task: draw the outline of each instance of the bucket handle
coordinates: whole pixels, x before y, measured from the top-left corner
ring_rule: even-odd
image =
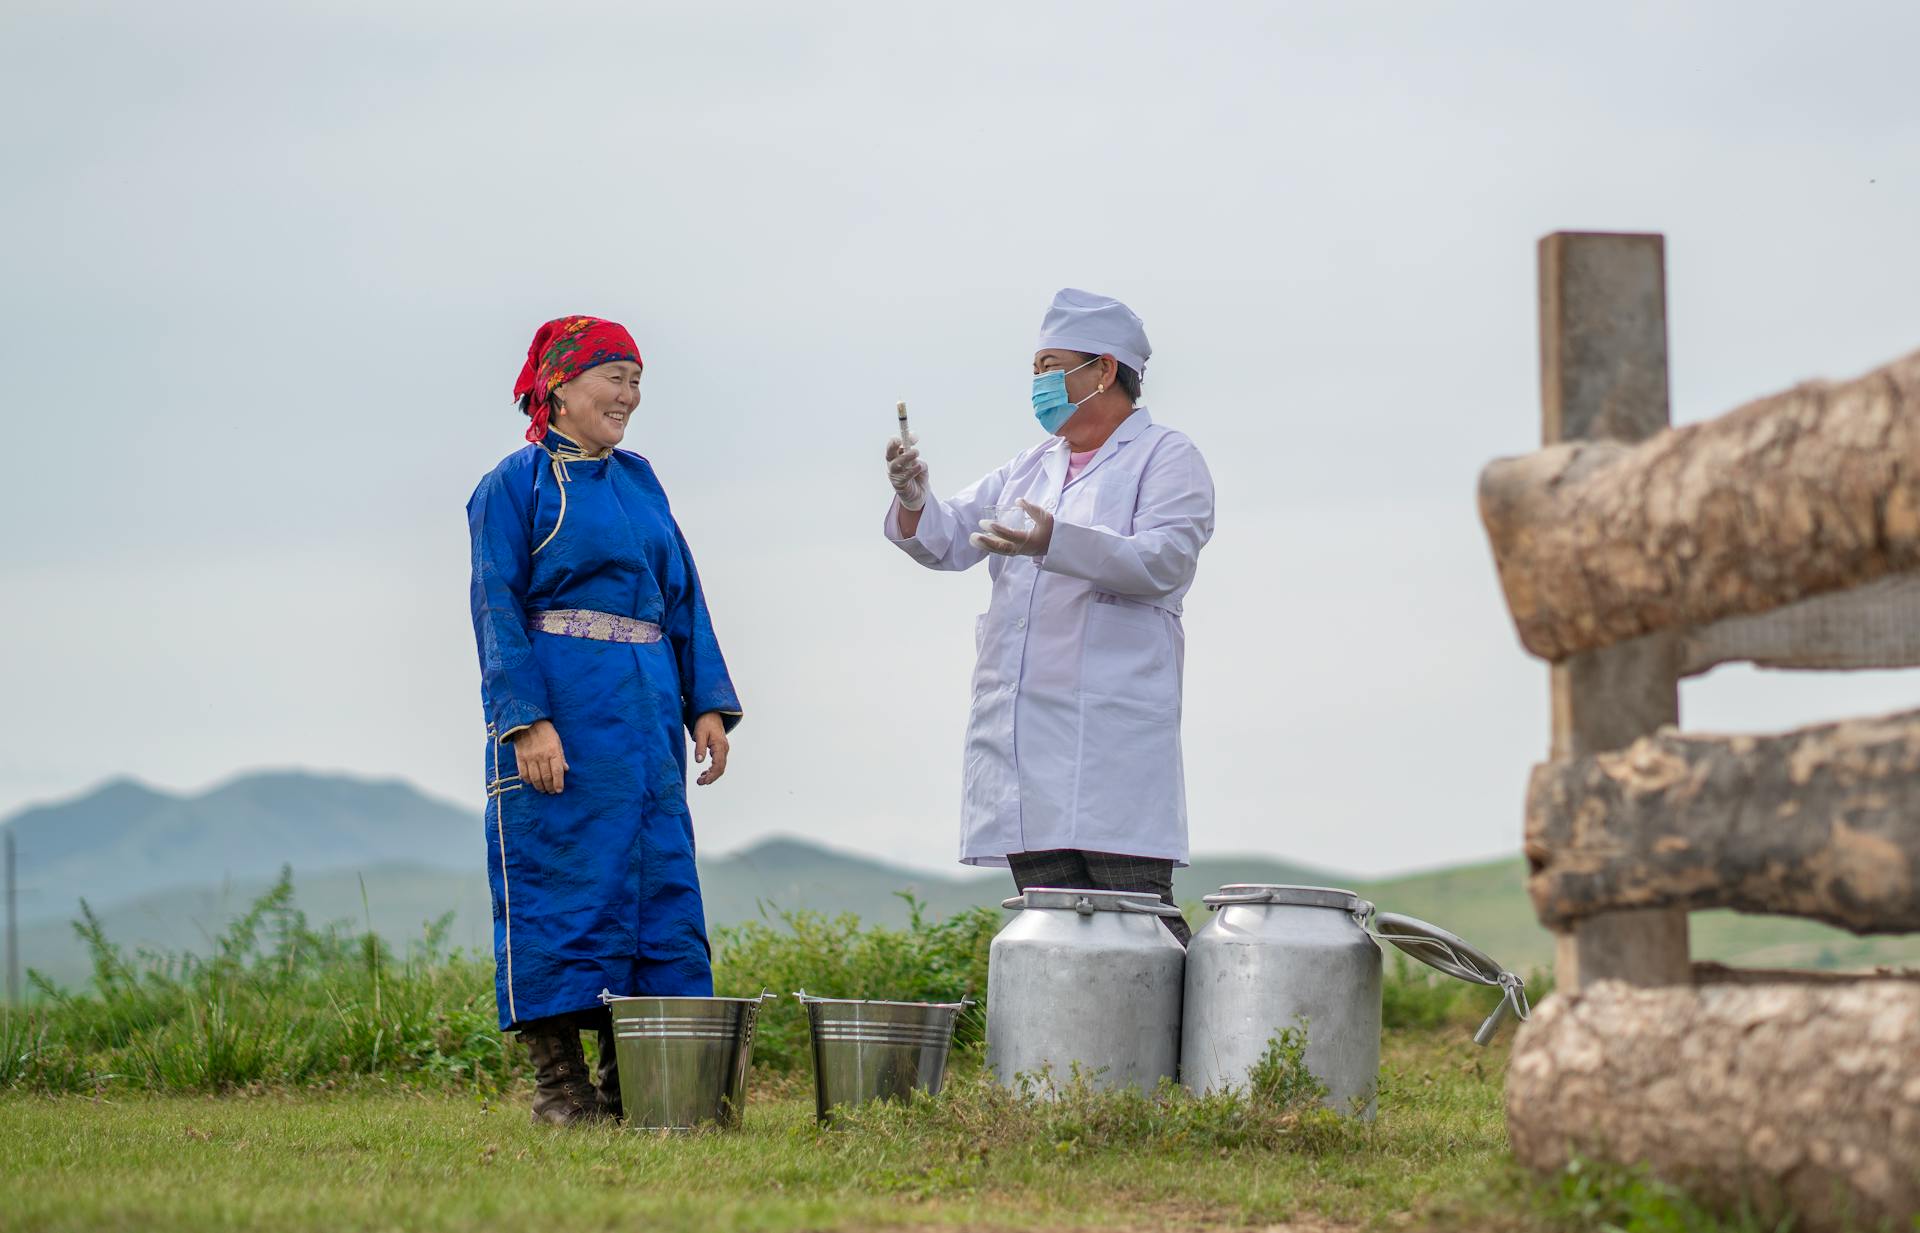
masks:
[[[939,1007],[951,1007],[958,1012],[963,1012],[967,1009],[979,1003],[969,995],[965,995],[956,1003],[929,1003],[928,1005]],[[791,994],[804,1004],[815,1001],[829,1001],[837,999],[820,998],[810,995],[803,988]]]
[[[763,992],[759,995],[741,1000],[753,1002],[757,1006],[768,1001],[778,1000],[779,995],[770,992],[763,985]],[[609,1006],[614,1002],[622,999],[622,995],[613,995],[610,990],[604,986],[597,998],[605,1005]]]

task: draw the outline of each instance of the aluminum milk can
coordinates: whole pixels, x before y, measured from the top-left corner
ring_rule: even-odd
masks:
[[[1186,956],[1184,1023],[1181,1054],[1182,1082],[1196,1094],[1244,1085],[1276,1034],[1292,1026],[1306,1030],[1306,1066],[1327,1089],[1327,1104],[1339,1112],[1373,1118],[1381,1044],[1382,966],[1380,948],[1364,926],[1374,906],[1349,891],[1316,887],[1234,884],[1204,898],[1216,914],[1193,938]]]
[[[1031,888],[1002,904],[1019,912],[990,945],[987,1041],[987,1064],[998,1082],[1013,1087],[1021,1074],[1063,1085],[1072,1079],[1076,1066],[1096,1088],[1133,1086],[1150,1091],[1164,1078],[1177,1078],[1185,952],[1159,919],[1178,911],[1149,892]]]

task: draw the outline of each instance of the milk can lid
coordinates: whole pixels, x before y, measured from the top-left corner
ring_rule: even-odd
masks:
[[[1213,911],[1224,906],[1265,904],[1332,908],[1355,914],[1363,919],[1372,909],[1372,905],[1352,891],[1337,888],[1276,884],[1225,884],[1214,893],[1204,896],[1203,900]]]
[[[1487,1044],[1502,1019],[1509,1013],[1523,1022],[1531,1015],[1523,980],[1486,954],[1449,931],[1425,921],[1395,913],[1379,913],[1374,922],[1375,935],[1390,942],[1405,953],[1450,976],[1469,982],[1501,988],[1505,997],[1474,1038],[1480,1043]]]
[[[1178,908],[1163,902],[1151,891],[1121,891],[1041,887],[1029,887],[1022,894],[1003,900],[1002,907],[1011,910],[1031,908],[1066,909],[1086,916],[1099,911],[1134,913],[1161,916],[1176,916],[1181,914]]]

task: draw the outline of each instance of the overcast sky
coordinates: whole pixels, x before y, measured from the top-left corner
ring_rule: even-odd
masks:
[[[1155,350],[1144,401],[1202,448],[1218,481],[1218,530],[1189,599],[1185,738],[1194,849],[1261,852],[1371,874],[1516,852],[1525,773],[1546,747],[1545,669],[1517,647],[1472,502],[1481,465],[1538,444],[1535,240],[1553,229],[1662,230],[1668,237],[1674,415],[1697,420],[1810,376],[1846,376],[1920,347],[1920,10],[1906,4],[806,4],[109,4],[8,0],[0,21],[0,333],[13,449],[0,495],[0,813],[120,774],[195,789],[255,766],[301,766],[404,778],[475,808],[477,863],[483,734],[467,598],[466,496],[524,430],[508,392],[538,323],[574,311],[626,322],[647,358],[643,403],[627,444],[653,459],[698,556],[747,715],[727,780],[694,796],[705,852],[785,831],[933,869],[952,866],[973,626],[988,579],[923,572],[879,536],[889,492],[878,457],[898,398],[909,400],[937,488],[952,492],[1037,438],[1026,397],[1035,330],[1053,290],[1071,284],[1122,297],[1145,319]],[[1684,693],[1689,726],[1760,729],[1914,704],[1915,680],[1896,674],[1796,677],[1723,670]]]

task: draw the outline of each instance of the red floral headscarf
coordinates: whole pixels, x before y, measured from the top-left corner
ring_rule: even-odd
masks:
[[[554,319],[539,328],[529,348],[527,359],[513,389],[515,400],[531,397],[525,408],[532,421],[525,435],[528,442],[539,442],[547,433],[551,410],[551,394],[555,388],[592,367],[618,361],[628,361],[644,366],[636,344],[627,330],[618,323],[590,316],[575,315]]]

